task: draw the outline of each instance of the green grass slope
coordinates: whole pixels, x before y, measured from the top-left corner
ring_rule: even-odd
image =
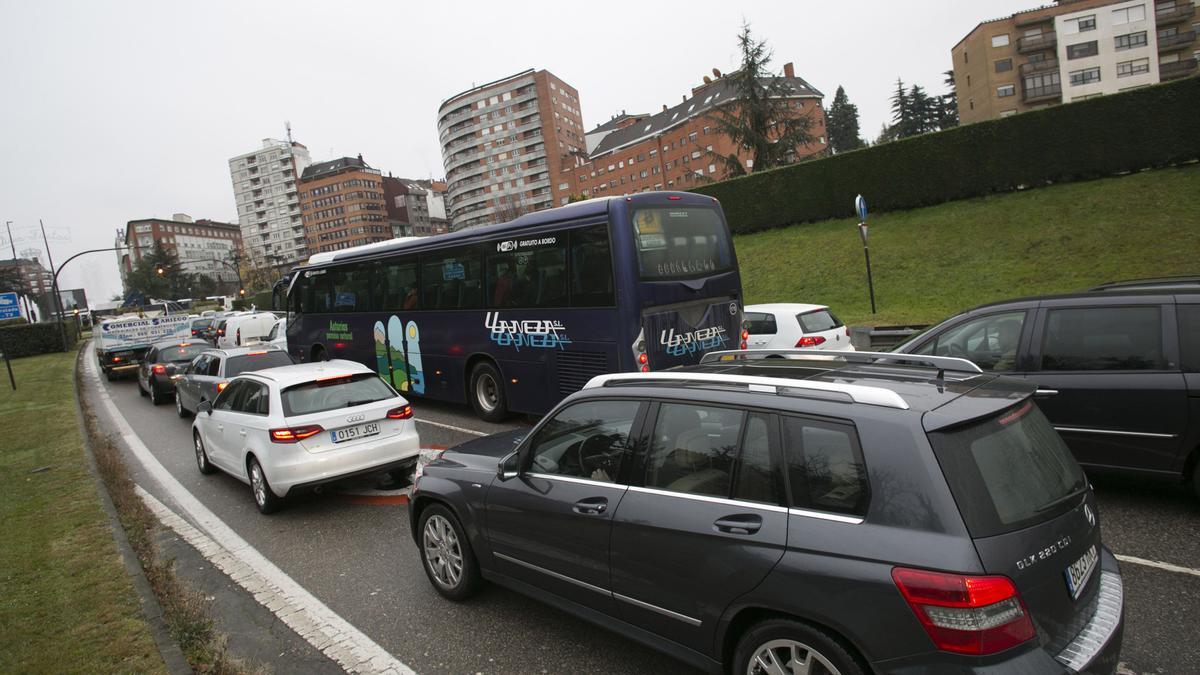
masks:
[[[888,325],[933,322],[979,304],[1013,297],[1079,290],[1109,280],[1179,274],[1200,274],[1200,166],[1193,165],[949,203],[922,209],[873,215],[869,219],[871,254],[878,314],[871,315],[862,246],[854,218],[805,224],[734,237],[747,304],[771,302],[809,302],[827,304],[848,324]]]

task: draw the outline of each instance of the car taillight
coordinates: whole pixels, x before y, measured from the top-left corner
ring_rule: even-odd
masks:
[[[162,364],[156,364],[151,367],[154,374],[164,374],[166,371],[166,366]]]
[[[239,327],[236,332],[235,336],[236,342],[236,344],[240,345],[241,343],[241,332]]]
[[[324,431],[323,427],[319,425],[307,425],[295,427],[271,429],[269,433],[272,441],[276,443],[294,443],[306,439]]]
[[[1005,576],[970,576],[903,568],[893,568],[892,579],[939,650],[974,655],[986,655],[1000,652],[1035,637],[1035,630],[1030,617],[1012,581]]]
[[[413,409],[411,405],[405,405],[389,410],[385,416],[389,419],[399,420],[408,419],[413,416]]]
[[[795,346],[796,348],[813,347],[823,344],[826,341],[824,337],[820,336],[804,336],[799,339]]]
[[[191,329],[191,335],[193,336],[197,336],[199,333],[200,332],[196,329]]]
[[[217,392],[221,392],[227,387],[229,383],[227,381],[217,382]]]
[[[115,357],[112,357],[112,362],[116,363],[121,361],[121,357],[117,356],[113,356]]]

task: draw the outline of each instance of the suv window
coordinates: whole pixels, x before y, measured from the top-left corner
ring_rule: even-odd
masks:
[[[530,470],[536,473],[584,478],[606,482],[614,482],[618,475],[621,460],[629,443],[629,435],[640,406],[636,401],[593,400],[570,405],[559,412],[540,429],[530,445]]]
[[[771,431],[773,417],[760,413],[751,413],[747,419],[734,484],[733,498],[778,505],[782,503],[781,496],[783,492],[776,460],[772,448]]]
[[[856,431],[852,425],[826,421],[821,421],[787,416],[783,418],[784,442],[792,507],[857,515],[865,515],[869,492],[864,460]]]
[[[744,319],[745,330],[753,335],[772,335],[777,333],[777,324],[774,315],[769,313],[746,312]]]
[[[220,377],[220,370],[223,358],[214,354],[210,358],[207,375],[215,377]]]
[[[1200,372],[1200,305],[1177,305],[1177,312],[1178,316],[1182,367],[1185,372]]]
[[[820,309],[796,315],[804,333],[809,333],[822,332],[840,327],[844,324],[827,309]]]
[[[1087,482],[1083,472],[1058,434],[1031,400],[1028,399],[988,419],[930,434],[931,444],[968,528],[974,538],[987,537],[1020,529],[1031,523],[1051,516],[1050,511],[1059,506],[1071,508],[1069,497],[1086,488]]]
[[[745,415],[743,410],[686,404],[665,403],[660,406],[646,463],[645,486],[673,491],[726,498],[730,495],[731,478]]]
[[[1027,311],[1022,310],[979,317],[949,329],[927,342],[913,353],[964,358],[972,361],[985,371],[1006,372],[1015,370],[1017,363],[1017,351]]]
[[[1048,311],[1042,353],[1042,370],[1147,370],[1164,368],[1160,311],[1158,306],[1140,307],[1110,307],[1055,309]]]
[[[200,355],[188,366],[187,372],[191,374],[206,374],[206,372],[210,358],[208,355]]]

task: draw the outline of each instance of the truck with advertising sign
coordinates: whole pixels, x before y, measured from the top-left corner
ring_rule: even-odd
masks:
[[[151,344],[164,340],[177,339],[184,340],[190,338],[191,316],[182,313],[151,317],[128,315],[102,321],[93,331],[94,346],[100,366],[109,380],[113,380],[120,374],[136,370],[143,356]]]

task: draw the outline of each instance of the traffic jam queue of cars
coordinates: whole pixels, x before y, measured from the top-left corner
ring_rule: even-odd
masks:
[[[422,253],[395,276],[364,266],[347,275],[297,273],[330,286],[288,301],[294,324],[255,328],[263,338],[288,330],[281,349],[271,344],[198,346],[177,337],[149,347],[137,383],[157,403],[174,396],[178,415],[190,418],[196,466],[205,475],[220,470],[246,483],[263,514],[279,509],[289,495],[353,475],[415,468],[408,514],[416,555],[432,587],[449,601],[464,601],[489,582],[519,591],[711,673],[1115,673],[1124,632],[1124,583],[1116,560],[1104,543],[1096,497],[1083,470],[1124,471],[1195,482],[1200,396],[1200,287],[1151,281],[1111,285],[1075,294],[995,303],[954,316],[887,353],[852,350],[845,325],[824,305],[732,305],[743,322],[735,348],[700,349],[691,362],[657,370],[636,365],[590,376],[562,396],[537,423],[422,456],[409,393],[421,394],[435,356],[432,337],[421,337],[425,361],[416,349],[421,318],[376,325],[374,361],[336,359],[291,339],[303,312],[319,316],[313,298],[329,297],[324,311],[343,311],[339,332],[353,331],[353,306],[375,292],[386,304],[393,277],[411,279],[413,294],[396,287],[397,302],[444,302],[448,292],[417,293],[429,275],[443,285],[481,275],[487,290],[491,250],[508,254],[512,247],[484,245],[481,267]],[[575,266],[574,241],[590,252],[617,247],[616,227],[611,240],[573,232],[537,240],[561,242],[564,256],[529,256],[518,270],[543,290],[580,270],[596,273],[595,260]],[[637,216],[638,202],[631,205],[636,232],[653,234],[626,244],[653,247],[660,271],[682,269],[655,247],[674,237],[667,218],[688,216],[680,206],[651,218]],[[565,337],[570,325],[545,321],[556,332],[555,355],[579,348]],[[501,377],[478,394],[502,401]],[[575,287],[563,280],[562,303],[574,302]],[[730,305],[703,300],[700,309]],[[468,284],[455,283],[460,303]]]

